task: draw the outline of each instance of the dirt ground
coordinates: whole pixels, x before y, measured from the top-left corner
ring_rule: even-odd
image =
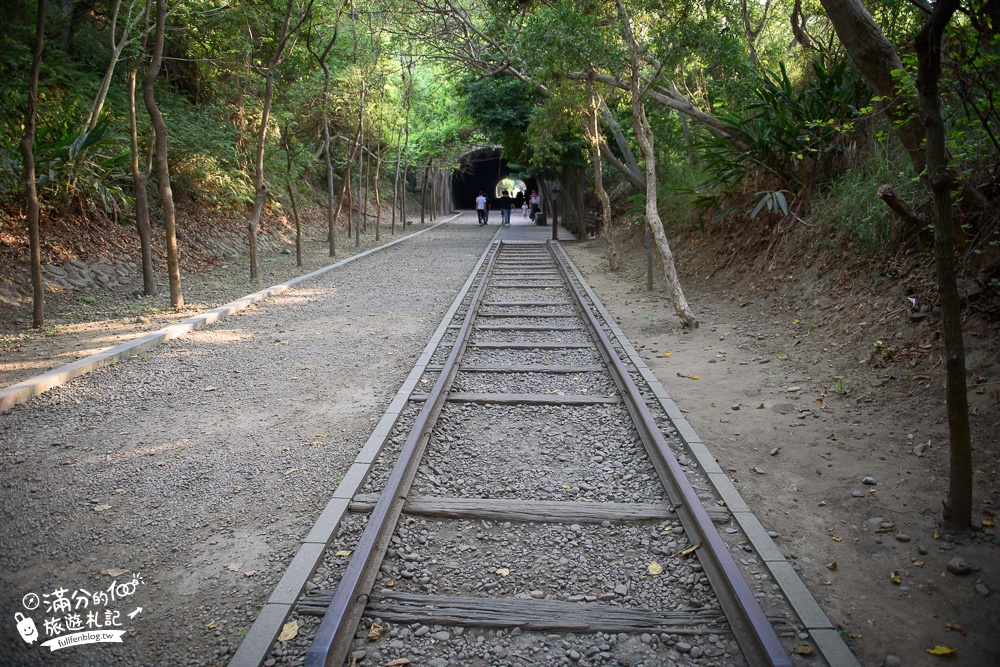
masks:
[[[932,317],[911,323],[903,291],[833,285],[824,275],[806,272],[769,281],[749,270],[708,271],[705,250],[682,244],[678,253],[686,294],[702,325],[694,330],[680,330],[657,276],[655,291],[646,291],[642,249],[627,250],[624,270],[608,274],[601,240],[571,245],[570,253],[607,306],[767,528],[777,533],[776,541],[864,665],[1000,665],[1000,561],[994,515],[999,501],[996,473],[1000,460],[1000,359],[994,327],[975,319],[967,324],[975,455],[975,533],[952,533],[941,524],[941,502],[947,491],[948,447],[938,322]],[[110,305],[97,322],[63,320],[57,333],[41,334],[7,328],[0,351],[5,385],[146,330],[163,326],[172,316],[156,304],[142,310],[123,300],[121,307]],[[190,282],[204,286],[206,298],[194,301],[209,307],[241,294],[232,279],[211,299],[216,284],[226,282],[226,272],[215,266]],[[277,261],[275,279],[296,271],[288,258]],[[924,650],[939,645],[956,649],[949,658],[933,657]],[[961,558],[968,574],[952,574],[947,564]]]
[[[975,533],[951,533],[940,523],[948,476],[948,445],[938,321],[911,323],[904,312],[873,326],[886,312],[861,313],[866,294],[816,290],[817,276],[783,282],[779,290],[765,291],[763,277],[722,270],[708,279],[695,274],[705,256],[681,250],[682,279],[686,294],[701,324],[696,330],[681,330],[657,278],[654,292],[646,291],[645,260],[641,252],[625,252],[626,266],[617,274],[606,273],[601,241],[575,245],[569,253],[718,461],[785,554],[863,665],[1000,665],[1000,554],[995,526],[1000,423],[996,338],[966,335],[970,369],[982,379],[969,393],[973,429],[975,480],[975,522],[987,526]],[[924,352],[883,367],[870,363],[871,354],[905,342]],[[953,558],[962,558],[972,571],[958,576],[946,567]],[[956,649],[950,657],[934,657],[924,650],[943,645]],[[986,329],[977,322],[966,332]]]

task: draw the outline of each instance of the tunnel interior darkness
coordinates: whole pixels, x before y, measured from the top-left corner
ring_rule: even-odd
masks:
[[[490,199],[497,197],[496,187],[502,179],[512,176],[507,164],[499,149],[482,148],[468,153],[460,159],[461,168],[456,170],[452,176],[452,194],[454,209],[475,209],[475,199],[480,191],[484,191]],[[515,176],[511,178],[523,182],[528,192],[538,188],[535,179],[531,177]]]

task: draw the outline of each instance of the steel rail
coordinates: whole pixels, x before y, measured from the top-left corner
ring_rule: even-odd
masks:
[[[624,363],[617,354],[593,311],[586,303],[555,244],[550,241],[548,245],[560,268],[593,336],[636,426],[649,456],[693,545],[700,543],[705,547],[696,552],[742,651],[750,665],[772,665],[776,667],[791,667],[791,660],[725,544],[658,426]]]
[[[306,656],[305,667],[340,667],[346,659],[357,626],[363,613],[385,552],[394,531],[419,464],[458,370],[471,331],[502,244],[498,242],[484,263],[482,280],[473,295],[456,339],[424,406],[417,417],[355,549],[346,567],[332,600]]]

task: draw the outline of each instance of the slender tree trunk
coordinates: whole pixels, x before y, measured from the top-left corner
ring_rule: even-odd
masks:
[[[297,205],[291,180],[289,178],[286,182],[286,188],[289,196],[293,214],[295,226],[296,266],[302,267],[302,261],[301,228],[300,218],[297,209]]]
[[[21,144],[23,160],[29,234],[30,258],[30,271],[33,290],[33,311],[32,326],[37,329],[44,326],[44,289],[41,272],[40,229],[40,208],[37,195],[33,146],[34,145],[37,111],[38,82],[44,43],[45,17],[47,6],[46,0],[38,0],[36,30],[32,66],[29,79],[29,91],[25,121],[25,132]]]
[[[645,163],[646,202],[645,207],[645,218],[655,242],[660,252],[669,296],[676,314],[685,327],[697,327],[698,323],[687,302],[680,284],[670,247],[664,231],[658,208],[656,162],[653,134],[649,124],[641,97],[642,90],[640,54],[631,27],[629,18],[623,0],[615,0],[618,7],[622,35],[629,49],[631,72],[631,80],[630,91],[632,106],[633,129]]]
[[[336,250],[335,229],[336,225],[334,176],[331,152],[331,146],[332,142],[329,131],[328,120],[324,112],[323,125],[323,135],[325,147],[324,149],[327,187],[327,212],[329,256],[336,257]]]
[[[141,261],[143,277],[143,294],[147,296],[155,294],[156,289],[152,258],[152,235],[149,216],[148,193],[147,189],[148,175],[146,171],[140,169],[136,106],[135,93],[138,64],[138,58],[135,65],[129,69],[128,78],[130,130],[131,164],[135,202],[136,225],[140,243]]]
[[[166,10],[166,0],[157,0],[156,30],[151,61],[143,81],[143,95],[146,107],[152,123],[156,139],[156,164],[161,204],[163,211],[166,242],[167,262],[171,307],[181,308],[184,304],[181,288],[179,262],[176,236],[175,213],[169,174],[168,155],[168,140],[167,127],[157,105],[154,93],[154,86],[161,67],[164,41]]]
[[[254,177],[255,201],[247,227],[248,231],[250,256],[250,278],[255,281],[258,277],[259,269],[257,234],[267,191],[264,172],[264,155],[270,110],[273,99],[273,79],[277,68],[282,58],[288,34],[294,0],[288,0],[281,29],[274,37],[277,41],[274,53],[265,72],[265,91],[260,125],[258,129],[254,166]]]
[[[126,21],[126,27],[119,42],[117,41],[116,26],[120,8],[121,0],[115,0],[110,25],[111,57],[97,95],[96,96],[84,127],[84,132],[89,132],[97,125],[110,85],[116,65],[124,48],[128,43],[129,22],[131,14]]]
[[[594,177],[595,191],[601,203],[601,227],[607,246],[607,257],[609,270],[617,271],[619,267],[619,256],[611,223],[612,215],[610,199],[603,185],[603,162],[600,149],[601,141],[600,128],[596,95],[591,87],[590,95],[589,120],[587,127],[587,134],[591,147],[591,157],[594,167]]]
[[[391,235],[395,236],[397,215],[397,207],[402,213],[402,208],[398,206],[401,197],[400,178],[402,155],[402,133],[403,129],[400,125],[397,137],[397,158],[394,171],[393,188],[392,214],[391,227]]]
[[[425,224],[425,216],[427,205],[428,183],[431,166],[431,161],[429,161],[425,169],[422,186],[421,201],[421,225]]]
[[[375,241],[380,242],[380,227],[382,211],[381,206],[381,202],[379,188],[379,177],[382,160],[379,154],[376,158],[376,167],[374,173],[373,179],[374,199],[376,212],[375,231]]]
[[[941,40],[946,27],[959,7],[959,0],[938,0],[931,15],[918,35],[915,45],[918,58],[918,73],[917,88],[923,123],[926,130],[926,156],[927,178],[934,202],[935,222],[935,251],[942,315],[942,324],[946,356],[946,393],[950,443],[950,479],[948,499],[944,507],[944,520],[963,529],[971,526],[973,494],[971,434],[968,407],[964,343],[955,267],[955,240],[951,194],[954,179],[948,169],[945,130],[941,115],[938,85],[941,71]]]

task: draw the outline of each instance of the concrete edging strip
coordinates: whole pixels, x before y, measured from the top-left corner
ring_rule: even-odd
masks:
[[[468,278],[380,420],[341,481],[328,504],[303,540],[298,552],[246,635],[229,663],[229,667],[257,667],[265,661],[286,620],[301,592],[321,561],[325,548],[335,536],[343,517],[348,511],[350,500],[362,486],[384,447],[410,396],[426,369],[452,321],[479,275],[479,268],[495,243],[491,240],[478,261],[477,268]]]
[[[809,632],[820,652],[831,667],[860,667],[860,663],[835,630],[833,625],[749,508],[735,487],[721,470],[709,451],[658,380],[629,341],[610,313],[604,306],[560,244],[560,251],[580,283],[616,339],[652,390],[661,406],[665,410],[683,442],[731,513],[733,520],[737,523],[781,590],[790,605]]]
[[[250,305],[281,293],[303,281],[319,276],[342,266],[430,231],[456,218],[461,214],[456,214],[430,227],[350,257],[312,272],[264,289],[164,328],[43,373],[0,390],[0,413],[6,412],[16,405],[26,402],[35,396],[106,365],[121,361],[154,348],[165,342],[212,324],[241,311]]]

